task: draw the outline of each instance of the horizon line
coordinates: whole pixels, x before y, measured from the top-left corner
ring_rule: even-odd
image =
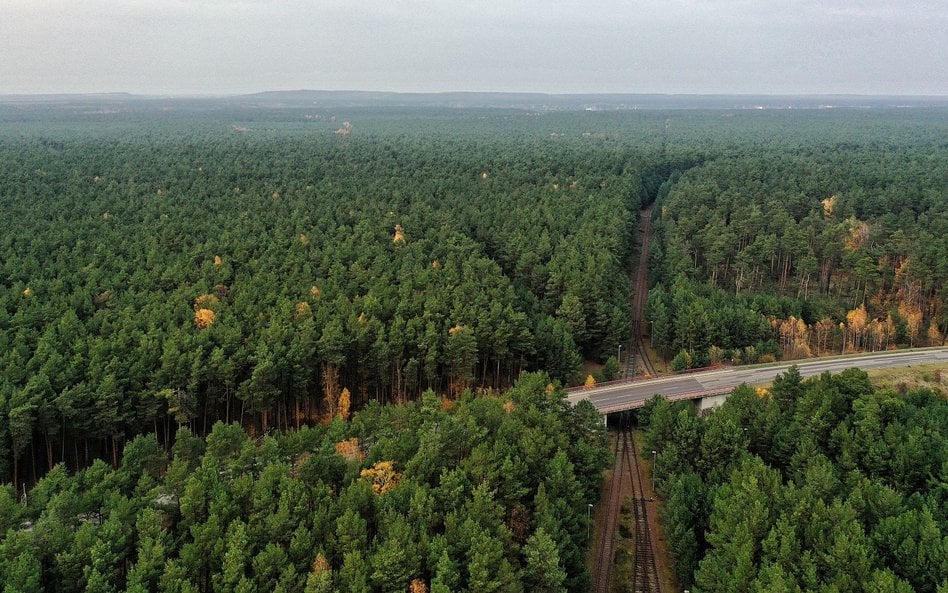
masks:
[[[108,91],[86,91],[76,92],[62,91],[0,92],[0,97],[19,97],[100,96],[160,97],[165,98],[224,98],[283,93],[346,93],[408,95],[443,95],[458,94],[481,95],[537,95],[555,97],[603,96],[703,97],[792,97],[797,98],[822,97],[948,99],[948,93],[940,94],[905,93],[872,93],[808,92],[797,93],[751,92],[632,92],[628,91],[614,92],[600,91],[578,92],[574,91],[566,92],[535,91],[459,90],[417,91],[391,90],[339,89],[296,88],[294,89],[273,89],[237,92],[142,92],[116,90]]]

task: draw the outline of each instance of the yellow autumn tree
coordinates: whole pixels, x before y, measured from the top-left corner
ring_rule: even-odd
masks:
[[[790,338],[788,354],[791,359],[808,358],[812,356],[812,352],[809,344],[810,340],[810,329],[802,319],[795,319],[792,315],[790,319],[792,326],[790,330]]]
[[[304,246],[308,246],[310,242],[310,241],[306,234],[301,233],[299,237],[299,242]]]
[[[367,481],[372,485],[374,495],[381,495],[395,488],[401,481],[401,474],[395,471],[393,461],[379,461],[370,468],[363,469],[360,474],[360,479]]]
[[[214,323],[216,319],[216,315],[213,310],[204,308],[202,308],[195,311],[194,318],[194,322],[197,327],[201,329],[205,329]]]
[[[868,326],[868,315],[864,304],[857,308],[848,312],[846,317],[849,331],[851,335],[851,345],[854,350],[859,348],[861,345]]]
[[[214,259],[214,266],[219,268],[222,264],[222,260],[221,256],[215,254]]]
[[[941,332],[937,324],[933,320],[929,327],[927,334],[930,346],[938,346],[942,345],[943,337]]]
[[[296,319],[301,319],[308,316],[311,310],[309,303],[303,301],[296,303],[295,308],[294,315]]]
[[[399,245],[405,243],[405,237],[403,228],[401,224],[396,224],[394,228],[394,232],[393,243]]]
[[[337,407],[337,418],[346,421],[350,418],[350,414],[351,397],[350,392],[347,388],[343,388],[339,396]]]
[[[869,339],[867,340],[870,346],[871,350],[876,351],[881,350],[886,336],[886,323],[878,319],[874,319],[869,323],[868,332]]]
[[[321,296],[321,291],[318,286],[313,285],[310,290],[310,293],[312,297],[318,300]]]
[[[588,389],[596,386],[596,379],[592,376],[594,375],[589,374],[586,379],[584,383],[584,388]]]
[[[195,300],[193,307],[195,311],[203,308],[212,309],[218,306],[220,302],[217,296],[210,294],[203,294],[198,296]]]
[[[421,579],[416,578],[411,581],[410,586],[410,593],[428,593],[428,587],[426,583]]]
[[[799,337],[794,339],[792,351],[792,358],[796,359],[809,358],[813,356],[807,337]]]
[[[905,319],[907,332],[910,340],[910,346],[914,347],[915,343],[919,336],[921,329],[923,318],[922,310],[915,304],[915,299],[910,300],[905,299],[900,302],[898,309],[901,316]]]

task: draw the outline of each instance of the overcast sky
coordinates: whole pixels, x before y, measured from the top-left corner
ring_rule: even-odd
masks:
[[[506,91],[660,93],[746,93],[791,94],[830,93],[948,95],[948,0],[527,0],[58,0],[0,0],[0,93],[125,92],[157,94],[238,93],[271,90]]]

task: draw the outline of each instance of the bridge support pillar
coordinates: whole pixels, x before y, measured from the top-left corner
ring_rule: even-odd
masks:
[[[713,409],[721,406],[726,399],[728,394],[722,394],[720,395],[715,395],[706,397],[696,400],[696,411],[699,416]]]

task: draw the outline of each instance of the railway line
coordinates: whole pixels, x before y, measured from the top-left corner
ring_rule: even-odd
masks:
[[[617,589],[613,587],[617,527],[623,500],[630,497],[633,516],[634,560],[631,583],[621,585],[618,590],[640,593],[660,593],[660,587],[648,519],[648,511],[643,479],[639,465],[639,457],[630,426],[624,422],[615,434],[614,455],[615,462],[610,482],[606,513],[606,521],[601,530],[594,585],[595,593],[609,593]]]
[[[630,453],[626,456],[632,487],[631,491],[634,532],[634,566],[630,591],[634,593],[656,593],[660,592],[660,587],[649,526],[647,503],[651,500],[645,497],[645,492],[639,464],[639,457],[631,429],[627,427],[621,427],[623,440],[628,442],[627,448]]]
[[[615,462],[610,483],[609,497],[606,510],[606,520],[601,532],[594,585],[594,592],[599,593],[609,593],[611,589],[615,550],[615,535],[622,498],[625,468],[625,445],[620,449],[621,440],[617,435],[615,440],[614,455]]]
[[[624,377],[631,377],[637,375],[640,370],[650,376],[654,376],[656,372],[644,346],[643,331],[645,306],[647,301],[648,291],[648,263],[651,238],[651,207],[640,212],[640,225],[641,241],[633,288],[631,336],[624,372]]]

